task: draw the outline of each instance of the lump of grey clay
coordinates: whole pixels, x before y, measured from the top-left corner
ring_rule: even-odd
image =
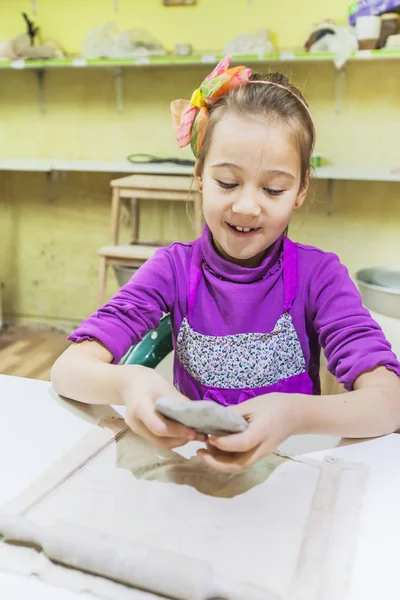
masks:
[[[242,432],[248,427],[248,423],[243,417],[212,401],[203,400],[186,402],[175,398],[160,397],[155,404],[156,410],[166,417],[170,419],[192,428],[201,433],[212,435],[225,435]]]

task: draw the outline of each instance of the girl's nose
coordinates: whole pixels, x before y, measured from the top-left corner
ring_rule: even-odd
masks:
[[[248,217],[258,217],[261,212],[261,208],[255,196],[254,192],[249,192],[245,193],[241,193],[240,197],[236,198],[232,206],[232,213],[238,215],[242,215]]]

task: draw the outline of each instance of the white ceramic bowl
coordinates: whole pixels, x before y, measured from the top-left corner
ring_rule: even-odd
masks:
[[[360,270],[356,275],[357,282],[363,299],[364,305],[369,309],[378,313],[400,319],[400,268],[390,267],[376,267]]]

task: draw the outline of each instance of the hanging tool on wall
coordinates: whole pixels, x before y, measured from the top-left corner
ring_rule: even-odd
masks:
[[[181,166],[187,166],[194,167],[196,161],[189,159],[180,159],[172,157],[168,158],[159,157],[152,155],[144,153],[133,153],[135,154],[130,154],[127,158],[128,161],[135,164],[156,164],[169,163]]]

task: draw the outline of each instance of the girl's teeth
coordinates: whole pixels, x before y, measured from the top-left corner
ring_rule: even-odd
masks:
[[[235,229],[240,232],[248,232],[252,229],[250,228],[244,228],[236,226],[234,226]]]

